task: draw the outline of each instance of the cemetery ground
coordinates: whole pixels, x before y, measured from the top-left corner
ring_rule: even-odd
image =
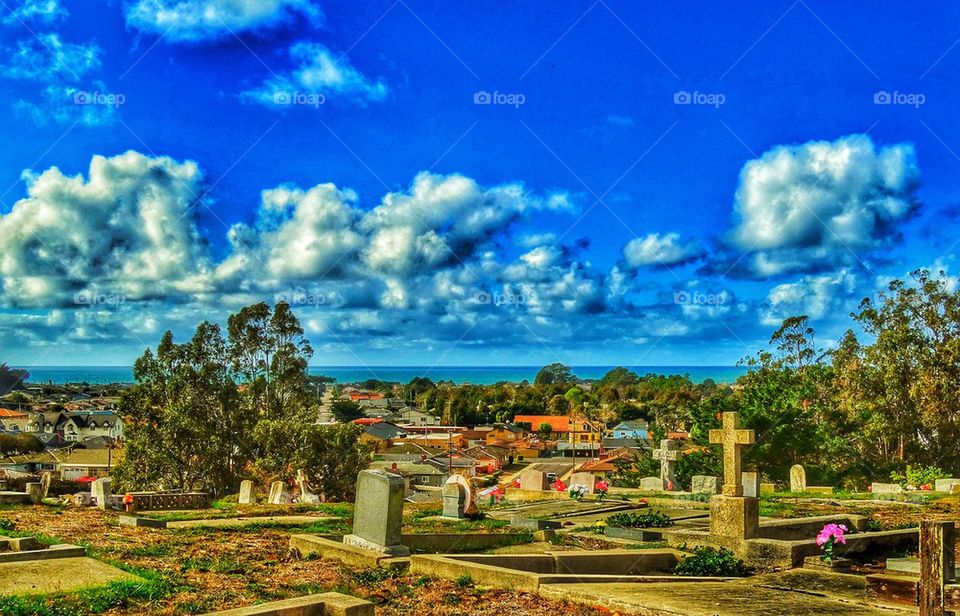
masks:
[[[30,598],[0,596],[0,615],[39,614],[197,614],[333,590],[374,602],[377,614],[541,614],[678,613],[666,605],[663,610],[622,608],[615,600],[599,601],[598,596],[615,594],[610,584],[554,585],[538,594],[486,585],[465,575],[450,579],[382,568],[347,566],[326,558],[302,557],[290,551],[290,537],[297,534],[342,535],[350,532],[354,510],[351,504],[242,506],[222,501],[206,510],[143,512],[155,520],[222,520],[245,516],[318,516],[314,523],[283,524],[274,522],[222,528],[203,526],[160,529],[120,526],[118,512],[48,505],[7,505],[0,507],[0,535],[37,537],[44,544],[69,543],[85,548],[87,556],[140,577],[135,581],[118,581],[100,588]],[[554,498],[525,503],[509,502],[489,510],[486,520],[439,520],[440,505],[404,503],[404,533],[460,533],[465,535],[518,533],[504,518],[519,505],[528,519],[557,519],[557,512],[582,508],[586,514],[571,517],[555,537],[524,537],[530,542],[486,551],[501,554],[621,550],[641,552],[665,547],[663,543],[621,540],[595,533],[594,524],[605,515],[590,515],[593,503]],[[819,494],[773,494],[760,497],[761,518],[788,518],[842,514],[868,515],[871,529],[882,530],[917,526],[921,520],[960,520],[960,497],[936,494],[898,495],[887,501],[865,494],[837,494],[826,496]],[[818,613],[813,595],[822,592],[839,606],[847,605],[849,613],[875,613],[854,601],[862,588],[828,588],[797,578],[797,569],[779,574],[757,568],[750,587],[704,581],[683,585],[637,584],[617,584],[628,607],[631,593],[666,594],[693,607],[705,601],[719,614],[739,612],[723,610],[723,600],[768,602],[781,601],[798,609],[781,613]],[[663,510],[679,519],[705,512],[706,502],[675,500],[667,495],[615,489],[606,504],[615,506],[621,498],[639,507],[643,498],[649,506],[639,511]],[[868,560],[852,569],[857,576],[884,571],[882,560]],[[904,552],[884,556],[911,556]]]

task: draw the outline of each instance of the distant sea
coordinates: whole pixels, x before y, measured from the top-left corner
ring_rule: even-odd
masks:
[[[371,379],[407,383],[416,377],[427,377],[434,381],[451,381],[458,384],[469,384],[488,385],[503,381],[512,382],[533,381],[541,366],[449,366],[443,367],[413,366],[311,366],[308,371],[314,375],[323,375],[335,378],[338,383],[351,383]],[[27,383],[75,383],[84,382],[92,384],[123,383],[133,382],[132,369],[128,366],[37,366],[29,369],[30,375]],[[640,375],[651,373],[669,375],[674,374],[687,375],[696,383],[710,378],[717,382],[732,383],[740,376],[746,372],[745,368],[730,366],[627,366]],[[599,379],[615,366],[581,366],[572,368],[572,372],[578,377],[584,379]]]

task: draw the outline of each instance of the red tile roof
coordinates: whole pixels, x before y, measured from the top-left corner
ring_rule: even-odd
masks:
[[[570,418],[566,416],[538,415],[519,415],[514,417],[514,423],[530,423],[532,431],[538,431],[540,426],[545,423],[550,425],[553,432],[558,433],[570,432]]]

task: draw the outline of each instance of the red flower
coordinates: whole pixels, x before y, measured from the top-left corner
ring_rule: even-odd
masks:
[[[567,487],[562,481],[558,479],[555,483],[554,486],[557,491],[561,492],[566,491]]]

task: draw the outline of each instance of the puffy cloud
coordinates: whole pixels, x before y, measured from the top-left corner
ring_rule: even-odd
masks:
[[[634,268],[654,266],[665,267],[679,265],[698,259],[703,255],[703,250],[697,241],[691,240],[687,242],[682,242],[678,233],[669,233],[662,236],[658,233],[653,233],[641,238],[636,238],[628,242],[623,251],[627,265]]]
[[[67,11],[59,4],[59,0],[25,0],[17,7],[11,10],[2,20],[3,25],[9,25],[34,22],[50,25],[67,16]]]
[[[273,29],[294,23],[298,19],[304,19],[314,24],[322,20],[322,12],[314,0],[138,0],[128,5],[126,12],[127,25],[143,32],[159,35],[172,42],[194,42],[220,39],[234,35],[253,31]]]
[[[861,280],[850,268],[844,268],[839,271],[823,275],[805,276],[795,282],[778,285],[772,288],[767,294],[767,304],[761,315],[763,323],[770,326],[779,326],[787,317],[804,314],[816,321],[833,314],[848,314],[866,293],[861,288]]]
[[[132,151],[110,158],[93,156],[87,180],[80,175],[66,176],[55,166],[38,175],[26,171],[27,197],[17,202],[8,214],[0,216],[0,276],[3,280],[3,300],[8,305],[59,305],[91,302],[90,298],[122,296],[131,299],[202,291],[206,268],[203,244],[193,224],[190,208],[200,192],[201,172],[193,161],[180,163],[165,157],[153,158]]]
[[[329,98],[342,98],[361,104],[385,99],[389,90],[382,80],[372,81],[350,65],[346,58],[338,58],[323,44],[302,42],[292,46],[289,51],[291,59],[298,67],[286,74],[273,77],[257,88],[243,93],[243,98],[268,106],[288,105],[296,101],[295,96],[310,95],[318,105]]]
[[[877,148],[867,135],[851,135],[832,142],[816,141],[797,146],[778,146],[746,164],[742,171],[735,201],[735,211],[739,221],[730,236],[733,246],[751,253],[747,262],[753,275],[766,276],[836,267],[856,253],[883,247],[896,232],[896,225],[906,219],[918,205],[916,193],[920,176],[913,147],[907,143]]]

